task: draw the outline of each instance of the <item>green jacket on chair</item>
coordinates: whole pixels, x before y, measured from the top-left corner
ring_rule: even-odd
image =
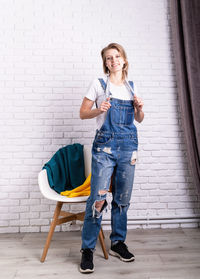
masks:
[[[71,190],[77,187],[82,184],[85,180],[84,159],[83,149],[83,145],[77,143],[69,145],[59,149],[48,162],[44,165],[43,169],[47,169],[47,174],[50,187],[59,193],[67,190]]]

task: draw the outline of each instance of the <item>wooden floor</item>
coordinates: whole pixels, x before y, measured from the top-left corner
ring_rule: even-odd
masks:
[[[157,229],[151,230],[128,230],[127,243],[130,250],[134,252],[136,258],[135,262],[129,263],[123,263],[117,258],[110,256],[108,260],[104,260],[102,252],[98,243],[94,257],[95,273],[87,275],[79,273],[78,268],[80,260],[80,245],[81,243],[80,232],[69,232],[55,233],[45,262],[41,263],[39,261],[47,234],[43,233],[11,234],[0,234],[0,278],[5,279],[22,279],[43,278],[47,279],[86,278],[105,279],[118,278],[130,279],[157,278],[167,278],[195,279],[200,278],[200,229],[167,229],[163,230]],[[108,249],[110,244],[109,237],[109,232],[105,231],[106,243]]]

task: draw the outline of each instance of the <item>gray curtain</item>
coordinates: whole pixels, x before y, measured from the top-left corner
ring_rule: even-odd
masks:
[[[170,0],[170,10],[172,31],[173,45],[175,60],[179,102],[181,110],[181,115],[186,142],[187,152],[190,168],[192,172],[193,180],[200,194],[200,0]]]

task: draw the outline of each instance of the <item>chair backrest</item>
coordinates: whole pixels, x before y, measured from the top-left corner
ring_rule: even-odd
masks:
[[[90,174],[91,170],[91,156],[92,158],[91,153],[91,146],[84,146],[84,161],[85,169],[85,173],[86,179],[89,174]]]
[[[38,180],[39,188],[44,197],[51,200],[61,201],[66,202],[67,200],[70,202],[77,202],[86,201],[87,199],[87,197],[86,196],[73,198],[67,198],[64,196],[62,196],[53,190],[50,186],[48,180],[47,173],[45,169],[42,169],[38,175]],[[91,170],[91,147],[89,146],[84,146],[84,157],[85,173],[86,179],[89,174],[90,174]]]

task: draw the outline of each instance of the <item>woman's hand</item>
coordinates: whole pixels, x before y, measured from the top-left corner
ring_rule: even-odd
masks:
[[[110,98],[107,98],[106,101],[103,101],[100,106],[99,108],[92,109],[93,105],[94,105],[94,101],[87,99],[89,98],[84,97],[80,110],[80,118],[83,119],[90,119],[95,117],[107,111],[111,106],[111,104],[109,102]]]
[[[143,99],[141,99],[135,95],[134,96],[134,106],[137,110],[138,111],[142,110],[144,104],[142,100]]]
[[[109,102],[110,98],[107,98],[106,101],[103,101],[100,106],[99,109],[101,113],[106,112],[111,106],[111,104]]]
[[[135,116],[135,120],[140,123],[141,122],[143,121],[144,117],[144,112],[142,111],[144,103],[143,103],[142,99],[141,99],[135,95],[134,96],[134,102]]]

